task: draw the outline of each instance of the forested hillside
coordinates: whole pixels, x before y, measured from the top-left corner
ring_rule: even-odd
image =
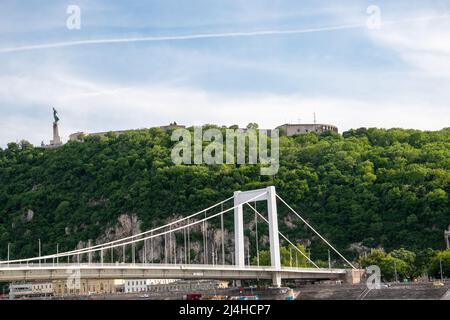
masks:
[[[55,252],[54,244],[59,242],[61,250],[74,248],[80,240],[99,239],[107,228],[115,225],[119,216],[125,214],[135,214],[141,222],[141,230],[160,224],[174,215],[187,215],[232,195],[233,191],[275,185],[279,194],[297,209],[319,230],[337,246],[350,254],[350,244],[371,248],[380,247],[390,250],[402,247],[414,250],[424,248],[442,249],[444,245],[443,231],[450,225],[450,129],[433,132],[397,129],[362,129],[348,131],[342,135],[331,133],[319,135],[313,133],[292,137],[280,137],[281,167],[276,176],[261,176],[258,165],[173,165],[170,155],[172,145],[170,133],[157,129],[139,130],[119,136],[88,137],[84,143],[71,142],[55,150],[35,148],[26,143],[12,143],[4,150],[0,150],[0,259],[6,258],[7,242],[11,243],[11,254],[15,257],[36,256],[37,238],[42,240],[44,253]],[[281,223],[281,228],[294,240],[313,239],[310,233],[297,222],[294,227]],[[314,241],[312,245],[307,244],[313,255],[323,257],[324,248]],[[280,208],[281,217],[286,213]]]

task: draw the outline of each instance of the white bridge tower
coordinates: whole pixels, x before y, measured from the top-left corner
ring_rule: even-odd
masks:
[[[273,284],[277,286],[281,286],[281,277],[280,275],[281,267],[278,224],[276,191],[274,186],[271,186],[264,189],[245,191],[236,191],[234,194],[234,206],[236,207],[234,211],[234,223],[235,245],[235,263],[237,267],[245,267],[245,257],[243,214],[243,204],[252,199],[255,201],[267,201],[268,214],[269,230],[270,251],[271,257],[271,266],[273,269]]]

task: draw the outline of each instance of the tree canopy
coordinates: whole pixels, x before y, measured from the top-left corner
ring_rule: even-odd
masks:
[[[425,132],[416,130],[363,128],[346,132],[342,135],[332,132],[320,134],[312,133],[290,137],[280,137],[280,170],[276,176],[261,176],[259,165],[173,165],[170,155],[173,144],[169,132],[154,128],[116,135],[111,133],[104,136],[86,136],[83,143],[73,141],[55,150],[34,148],[28,143],[10,143],[6,149],[0,151],[0,257],[5,257],[7,242],[12,244],[11,250],[15,257],[36,256],[37,239],[43,240],[43,252],[54,252],[54,243],[60,243],[61,249],[73,249],[80,240],[95,239],[117,222],[117,217],[122,214],[137,214],[144,229],[158,224],[176,214],[186,215],[231,196],[234,190],[243,190],[275,185],[278,193],[342,251],[355,243],[371,248],[382,247],[389,251],[400,248],[417,251],[425,248],[443,249],[443,230],[450,225],[450,129],[432,132]],[[326,260],[326,248],[298,221],[292,227],[280,222],[280,227],[294,242],[313,240],[310,248],[312,255]],[[411,259],[403,252],[391,253],[389,259]],[[280,220],[288,216],[287,210],[280,205]],[[33,219],[27,218],[28,209],[34,212]]]

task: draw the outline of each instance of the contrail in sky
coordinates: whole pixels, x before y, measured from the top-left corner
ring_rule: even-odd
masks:
[[[0,48],[0,53],[5,53],[25,51],[44,49],[87,45],[106,44],[128,43],[135,42],[152,42],[175,41],[183,41],[199,39],[227,38],[238,37],[248,37],[261,36],[280,35],[301,34],[343,30],[350,29],[365,28],[368,26],[364,23],[360,23],[356,24],[350,24],[344,25],[302,29],[278,30],[268,30],[244,32],[211,33],[184,35],[162,36],[135,37],[125,38],[97,39],[59,42],[24,46],[5,48]],[[392,21],[383,21],[381,26],[418,21],[423,21],[450,18],[450,15],[442,15],[440,16],[423,17]]]

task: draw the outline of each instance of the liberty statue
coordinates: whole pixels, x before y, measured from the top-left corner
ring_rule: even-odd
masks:
[[[58,121],[60,120],[58,116],[58,113],[56,109],[54,107],[53,110],[54,121],[53,126],[53,140],[50,141],[50,146],[53,147],[57,147],[62,145],[61,137],[59,135]]]
[[[59,119],[57,110],[54,108],[53,107],[53,111],[54,121],[55,123],[59,123],[57,122],[61,119]]]

